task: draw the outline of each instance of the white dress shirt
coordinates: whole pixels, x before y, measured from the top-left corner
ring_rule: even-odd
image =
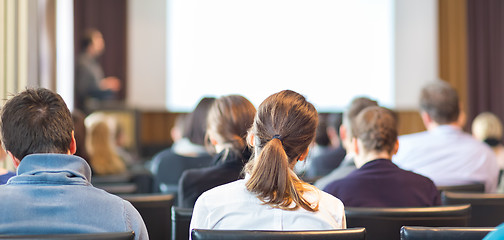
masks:
[[[475,139],[470,135],[464,132],[459,128],[449,125],[441,125],[429,131],[406,135],[399,137],[399,151],[393,158],[393,162],[400,167],[428,177],[438,186],[448,186],[478,183],[484,183],[486,192],[495,192],[497,187],[499,171],[499,167],[494,152],[485,144]]]
[[[216,187],[202,194],[196,202],[191,220],[190,229],[215,229],[238,230],[318,230],[341,229],[346,228],[346,222],[343,204],[340,200],[331,195],[314,188],[315,190],[304,194],[305,199],[312,203],[316,203],[319,199],[319,211],[315,212],[310,212],[300,207],[296,210],[290,211],[273,208],[262,202],[253,194],[247,190],[245,185],[247,178]]]

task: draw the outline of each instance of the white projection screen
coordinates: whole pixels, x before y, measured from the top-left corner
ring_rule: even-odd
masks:
[[[240,94],[246,97],[257,107],[270,94],[285,89],[290,89],[301,93],[321,111],[342,111],[355,96],[367,96],[378,100],[381,105],[394,107],[394,0],[197,0],[170,0],[168,6],[168,19],[167,108],[172,111],[191,111],[199,100],[204,96],[219,96],[231,94]]]

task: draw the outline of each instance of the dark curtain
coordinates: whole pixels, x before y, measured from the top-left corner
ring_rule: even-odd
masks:
[[[119,94],[120,100],[124,100],[127,87],[126,75],[127,39],[127,0],[74,0],[74,35],[75,57],[77,58],[81,50],[80,39],[86,28],[95,28],[102,32],[105,43],[105,50],[100,59],[105,76],[117,76],[121,81],[122,88]]]
[[[468,85],[469,109],[468,118],[469,124],[480,113],[486,111],[493,112],[504,122],[504,1],[500,0],[467,0],[468,47]]]

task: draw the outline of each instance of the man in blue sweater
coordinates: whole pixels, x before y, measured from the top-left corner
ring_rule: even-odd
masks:
[[[3,143],[8,155],[12,158],[17,169],[17,176],[11,178],[6,185],[0,186],[0,234],[47,234],[70,233],[127,232],[135,231],[135,239],[139,240],[148,239],[146,227],[139,213],[129,202],[94,187],[90,184],[91,176],[91,169],[84,159],[73,155],[76,150],[73,125],[71,115],[64,101],[58,94],[46,89],[27,89],[9,100],[2,108],[1,123],[1,131]]]

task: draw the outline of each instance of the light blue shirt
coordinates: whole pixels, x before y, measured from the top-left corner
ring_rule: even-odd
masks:
[[[64,154],[33,154],[25,157],[17,168],[17,176],[13,177],[4,185],[0,185],[0,234],[36,234],[71,233],[125,232],[134,231],[136,240],[148,240],[148,234],[144,223],[138,211],[128,202],[116,196],[94,187],[90,184],[91,174],[91,169],[84,159],[76,156]]]
[[[499,171],[499,167],[494,153],[488,146],[481,142],[474,139],[471,135],[464,133],[461,129],[451,125],[441,125],[429,131],[406,135],[399,137],[399,151],[393,158],[393,162],[400,167],[428,177],[438,186],[448,186],[478,183],[484,183],[486,192],[495,192],[497,187]]]

